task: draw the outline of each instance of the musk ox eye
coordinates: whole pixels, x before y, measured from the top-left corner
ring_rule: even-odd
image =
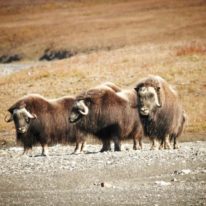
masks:
[[[29,123],[30,122],[30,118],[26,117],[28,118],[25,118],[26,123]]]
[[[91,105],[93,103],[91,98],[87,98],[84,100],[87,106]]]
[[[148,96],[149,98],[153,98],[154,96],[153,92],[152,94],[151,92]]]

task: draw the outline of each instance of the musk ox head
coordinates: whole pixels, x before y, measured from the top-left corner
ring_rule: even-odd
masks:
[[[89,107],[90,101],[87,99],[80,99],[76,101],[73,106],[72,110],[70,114],[69,121],[72,123],[74,123],[81,119],[83,116],[87,116],[89,113]]]
[[[36,118],[36,116],[35,114],[31,114],[25,107],[20,107],[22,108],[16,108],[12,110],[9,110],[10,114],[10,117],[5,117],[5,121],[8,122],[14,121],[15,127],[16,127],[16,131],[19,133],[26,133],[30,125],[31,120]]]
[[[135,89],[137,93],[138,97],[138,107],[140,114],[144,116],[148,116],[155,112],[156,110],[162,106],[160,95],[160,87],[157,82],[155,85],[154,82],[149,82],[152,84],[143,83],[138,85]]]
[[[72,108],[69,119],[70,122],[73,123],[81,120],[82,124],[85,121],[90,121],[86,124],[91,124],[86,126],[93,126],[91,125],[92,123],[91,122],[95,121],[100,118],[99,114],[103,114],[102,113],[106,106],[107,109],[108,102],[113,100],[110,100],[109,95],[111,95],[115,94],[114,92],[109,89],[97,88],[93,88],[95,89],[91,89],[86,92],[83,93],[77,97]]]

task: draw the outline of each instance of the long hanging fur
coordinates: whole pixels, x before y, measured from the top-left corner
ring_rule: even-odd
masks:
[[[180,103],[176,92],[172,88],[165,80],[158,76],[151,76],[140,81],[137,85],[135,89],[138,95],[139,88],[144,86],[145,87],[154,87],[157,93],[158,97],[161,107],[156,109],[149,117],[147,117],[140,115],[140,117],[143,127],[145,136],[149,136],[152,141],[155,138],[159,139],[161,142],[165,140],[166,136],[169,135],[170,139],[174,138],[174,147],[176,147],[176,138],[180,136],[183,130],[186,116],[181,104]]]
[[[76,124],[78,128],[82,131],[91,133],[101,140],[103,143],[102,151],[106,150],[110,150],[110,141],[119,142],[124,139],[132,138],[134,142],[137,140],[141,143],[142,133],[143,133],[141,124],[139,119],[139,115],[136,109],[130,105],[134,104],[131,99],[136,100],[136,93],[132,90],[129,95],[134,95],[134,98],[128,97],[128,100],[122,97],[121,90],[112,90],[109,88],[99,86],[89,90],[83,93],[76,98],[76,102],[80,100],[90,101],[89,108],[89,114],[81,118]],[[117,144],[117,148],[114,150],[120,150],[118,143]],[[136,148],[136,146],[133,147]]]
[[[52,144],[57,143],[80,142],[84,142],[84,135],[77,129],[75,125],[70,123],[68,119],[72,107],[74,102],[74,97],[64,97],[57,99],[52,100],[48,100],[42,96],[34,94],[30,94],[20,99],[13,105],[7,110],[12,114],[14,109],[19,109],[17,108],[25,107],[30,113],[34,114],[38,117],[31,121],[27,132],[23,134],[16,132],[17,140],[23,143],[25,148],[29,147],[30,148],[34,145],[38,143],[42,145]]]

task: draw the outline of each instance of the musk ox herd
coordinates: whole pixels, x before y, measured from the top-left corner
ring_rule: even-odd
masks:
[[[173,149],[178,149],[177,139],[181,134],[185,125],[186,115],[179,101],[176,91],[162,78],[158,76],[150,76],[140,80],[134,88],[125,90],[110,82],[88,89],[75,97],[67,96],[57,99],[49,100],[37,94],[30,94],[21,98],[8,109],[10,115],[5,117],[5,121],[14,123],[16,131],[16,137],[17,141],[23,144],[24,150],[23,154],[30,153],[33,145],[40,144],[42,147],[42,155],[46,156],[48,154],[47,147],[54,144],[76,143],[74,153],[83,151],[87,135],[91,135],[95,138],[98,138],[102,143],[101,153],[102,152],[111,150],[111,143],[114,143],[114,151],[121,151],[121,144],[122,140],[133,139],[133,150],[142,149],[142,137],[148,137],[152,143],[151,149],[170,149],[173,142]]]

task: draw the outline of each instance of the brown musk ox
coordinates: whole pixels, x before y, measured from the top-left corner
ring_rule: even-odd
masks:
[[[144,135],[149,137],[153,143],[151,149],[157,148],[158,141],[161,141],[160,148],[164,147],[166,149],[170,149],[170,142],[173,140],[174,141],[173,146],[174,149],[178,148],[177,139],[181,134],[183,130],[184,125],[186,116],[180,103],[176,92],[172,88],[165,80],[158,76],[150,76],[140,81],[137,85],[135,89],[137,93],[138,99],[138,109],[143,127]]]
[[[16,130],[16,135],[17,141],[23,143],[24,149],[24,153],[31,152],[32,146],[38,143],[40,143],[42,147],[42,155],[46,155],[46,149],[48,145],[56,143],[61,143],[76,142],[75,152],[78,152],[80,149],[80,143],[82,143],[81,148],[82,152],[85,143],[84,136],[76,127],[76,125],[70,123],[68,119],[72,106],[74,102],[74,97],[64,97],[57,99],[52,100],[48,100],[40,95],[34,94],[29,95],[25,96],[20,99],[7,110],[10,112],[10,117],[5,120],[8,122],[14,121],[15,126]]]
[[[101,151],[102,152],[111,150],[111,141],[115,142],[114,143],[114,151],[121,151],[121,140],[130,138],[133,139],[134,143],[133,149],[137,149],[137,140],[139,143],[140,147],[142,146],[141,141],[142,135],[143,133],[141,123],[138,117],[138,112],[135,107],[132,107],[128,97],[123,97],[121,90],[116,90],[109,88],[100,85],[83,93],[76,97],[76,99],[69,117],[70,121],[75,124],[81,131],[86,132],[92,134],[101,140],[103,144]],[[136,101],[136,97],[132,99]],[[135,90],[133,93],[136,96]]]

